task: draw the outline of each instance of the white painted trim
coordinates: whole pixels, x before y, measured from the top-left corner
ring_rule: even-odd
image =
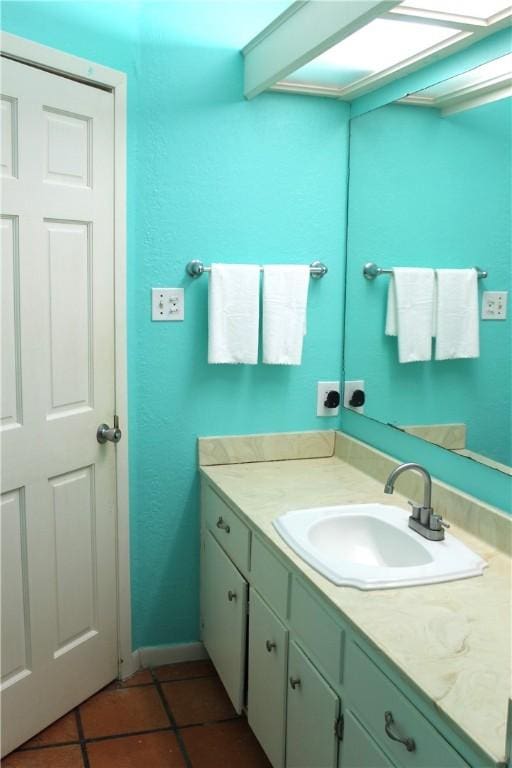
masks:
[[[209,658],[204,646],[201,642],[194,642],[185,644],[145,647],[138,649],[140,662],[140,666],[144,668],[188,661],[193,661],[207,659]]]
[[[438,26],[443,26],[459,30],[471,31],[488,26],[488,22],[483,19],[479,19],[460,15],[434,11],[425,11],[404,6],[400,6],[391,10],[382,17],[385,18],[406,21],[417,23],[432,24]]]
[[[494,89],[485,93],[481,92],[471,97],[460,100],[455,103],[447,104],[441,108],[441,115],[446,116],[458,113],[512,96],[512,85],[508,84],[503,86],[499,89]]]
[[[117,490],[117,569],[119,676],[125,677],[135,671],[138,658],[131,651],[131,605],[129,537],[127,372],[126,321],[126,107],[127,77],[124,73],[5,32],[0,33],[0,44],[2,55],[65,76],[112,91],[114,102],[114,248],[115,270],[115,366],[116,412],[119,416],[124,439],[116,446]]]
[[[319,86],[312,84],[288,81],[279,81],[268,90],[273,92],[290,93],[297,93],[301,95],[320,96],[335,99],[342,99],[343,90],[341,88],[325,86]]]
[[[298,0],[290,5],[267,26],[242,48],[242,54],[245,56],[254,48],[258,46],[264,39],[273,34],[275,30],[283,24],[292,16],[300,10],[303,6],[307,4],[308,0]]]
[[[321,0],[310,0],[298,6],[292,7],[291,12],[280,17],[245,47],[244,75],[245,79],[244,94],[247,99],[253,98],[285,78],[290,74],[368,23],[380,14],[396,5],[398,0],[358,0],[358,2],[325,2]]]

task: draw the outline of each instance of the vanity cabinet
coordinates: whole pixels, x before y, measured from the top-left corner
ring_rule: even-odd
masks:
[[[351,710],[347,709],[344,713],[344,730],[343,741],[340,751],[340,759],[339,768],[383,768],[393,768],[393,765],[379,748],[374,740],[365,729]]]
[[[216,668],[236,711],[241,714],[244,704],[248,587],[247,582],[230,560],[213,537],[210,531],[206,529],[203,541],[202,592],[202,636],[205,647]]]
[[[351,642],[347,650],[346,678],[347,688],[350,692],[351,707],[374,737],[385,744],[386,750],[395,764],[403,767],[431,768],[436,765],[445,768],[467,768],[467,764],[439,733],[363,651],[355,642]]]
[[[284,624],[266,604],[256,591],[250,588],[250,613],[249,628],[247,712],[249,725],[262,745],[274,768],[282,768],[284,764],[285,728],[287,693],[288,649],[288,631]]]
[[[338,761],[338,740],[341,735],[340,700],[337,695],[300,649],[293,640],[290,644],[288,675],[289,679],[286,736],[286,768],[336,768]]]
[[[421,699],[390,679],[390,665],[373,648],[369,650],[363,637],[343,620],[301,574],[292,573],[285,559],[267,545],[205,481],[203,488],[201,581],[201,621],[203,642],[237,711],[246,709],[249,724],[275,768],[482,768],[483,762],[479,757],[465,760],[447,739],[453,734],[438,719],[432,724],[420,710]],[[453,737],[454,743],[460,747],[460,739]]]

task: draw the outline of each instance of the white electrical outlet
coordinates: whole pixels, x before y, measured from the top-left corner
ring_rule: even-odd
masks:
[[[317,382],[317,416],[328,417],[337,416],[339,413],[339,405],[334,408],[330,408],[325,405],[326,400],[329,392],[335,392],[340,393],[340,381],[331,381],[329,382]]]
[[[481,318],[484,320],[505,320],[507,317],[507,307],[508,291],[484,291],[482,297],[482,309]]]
[[[348,409],[352,410],[359,413],[364,413],[364,404],[360,406],[355,406],[350,404],[355,391],[358,390],[365,392],[365,384],[364,380],[359,380],[355,381],[344,381],[344,389],[343,406]]]
[[[152,321],[180,321],[184,320],[184,288],[152,288]]]

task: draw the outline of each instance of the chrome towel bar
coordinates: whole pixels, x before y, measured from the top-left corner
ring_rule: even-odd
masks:
[[[190,276],[194,278],[200,277],[203,273],[207,273],[211,271],[211,266],[206,266],[199,260],[191,260],[186,266],[186,273]],[[321,278],[328,273],[328,269],[326,265],[319,261],[313,261],[310,265],[310,273],[312,278],[317,279]],[[261,266],[259,271],[263,271],[263,267]]]
[[[373,262],[369,262],[364,265],[363,270],[363,274],[366,279],[372,280],[381,275],[386,274],[392,274],[394,269],[388,268],[380,268],[377,264]],[[480,267],[473,267],[477,272],[478,279],[484,279],[488,277],[488,272],[479,268]]]

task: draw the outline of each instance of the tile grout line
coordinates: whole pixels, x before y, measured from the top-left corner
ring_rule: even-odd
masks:
[[[160,682],[156,677],[152,669],[150,670],[159,696],[170,723],[174,731],[178,745],[184,759],[186,768],[193,768],[192,763],[186,749],[185,744],[179,731],[177,724],[163,692]]]
[[[84,735],[83,727],[79,710],[78,706],[74,709],[77,728],[82,757],[82,760],[84,768],[90,768],[90,765]]]

